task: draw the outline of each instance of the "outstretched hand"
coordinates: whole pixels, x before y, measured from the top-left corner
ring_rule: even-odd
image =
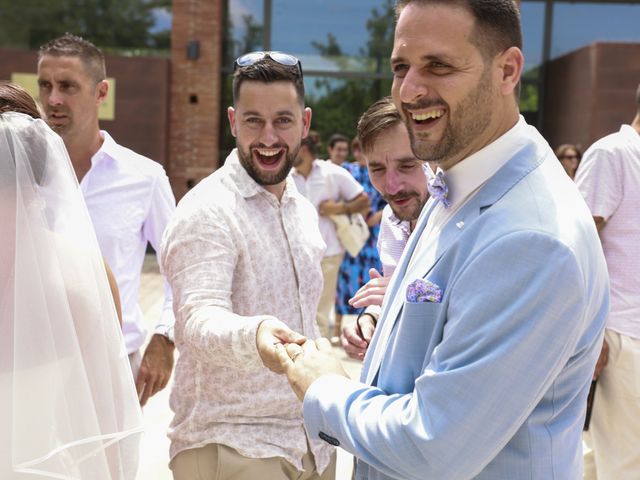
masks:
[[[374,267],[369,270],[370,279],[366,284],[359,289],[353,297],[349,300],[349,304],[355,308],[360,308],[372,305],[382,306],[381,305],[391,277],[383,277]]]
[[[284,344],[296,344],[301,345],[307,340],[306,337],[294,331],[281,321],[276,319],[268,319],[261,322],[256,333],[256,344],[258,352],[264,365],[269,369],[275,373],[281,374],[285,372],[278,355],[277,356],[276,346]]]
[[[297,397],[302,401],[310,385],[321,376],[329,374],[336,374],[348,377],[340,361],[334,356],[330,342],[325,338],[321,338],[315,341],[308,340],[302,344],[275,345],[276,354],[281,370],[285,372],[292,388]]]

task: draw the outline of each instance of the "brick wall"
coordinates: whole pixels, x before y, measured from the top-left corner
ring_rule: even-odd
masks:
[[[218,152],[221,112],[220,100],[221,84],[223,9],[223,0],[174,0],[172,28],[170,118],[169,125],[169,176],[177,199],[181,198],[191,187],[218,167],[219,163]],[[188,58],[189,51],[193,54],[193,58]]]

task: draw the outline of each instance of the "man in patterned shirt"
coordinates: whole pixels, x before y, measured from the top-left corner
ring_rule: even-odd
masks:
[[[315,319],[322,283],[320,263],[325,249],[314,207],[298,192],[289,172],[311,122],[311,110],[304,107],[304,91],[301,65],[295,57],[279,52],[252,52],[235,60],[233,92],[234,106],[228,108],[228,119],[238,147],[227,157],[224,166],[197,185],[182,199],[162,241],[161,264],[174,292],[175,338],[179,352],[171,401],[175,416],[171,425],[171,467],[175,480],[193,480],[204,470],[218,473],[217,479],[302,479],[327,480],[335,478],[335,450],[317,438],[309,438],[302,421],[301,405],[287,385],[287,379],[265,369],[257,345],[273,347],[274,343],[300,342],[320,336]]]

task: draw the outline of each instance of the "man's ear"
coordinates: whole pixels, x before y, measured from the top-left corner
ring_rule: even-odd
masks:
[[[235,111],[233,107],[229,106],[227,110],[227,114],[231,132],[234,137],[238,136],[237,135],[236,133],[235,116]]]
[[[500,86],[500,92],[504,95],[511,95],[517,87],[520,81],[524,65],[524,57],[521,50],[516,47],[510,47],[499,55],[498,60],[498,65],[500,72],[499,84]]]
[[[303,118],[302,116],[303,124],[303,133],[302,138],[305,138],[308,134],[310,129],[312,116],[312,112],[311,108],[307,107],[306,107],[303,112]]]
[[[106,99],[108,94],[109,89],[109,85],[108,81],[105,79],[99,82],[96,86],[96,100],[98,105],[102,104]]]

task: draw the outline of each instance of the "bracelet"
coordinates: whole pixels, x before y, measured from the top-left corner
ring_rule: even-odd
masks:
[[[377,327],[377,320],[373,314],[364,310],[362,310],[356,319],[356,326],[358,334],[362,337],[363,336],[362,331],[360,324],[360,319],[365,315],[369,316],[373,322],[374,328]]]

